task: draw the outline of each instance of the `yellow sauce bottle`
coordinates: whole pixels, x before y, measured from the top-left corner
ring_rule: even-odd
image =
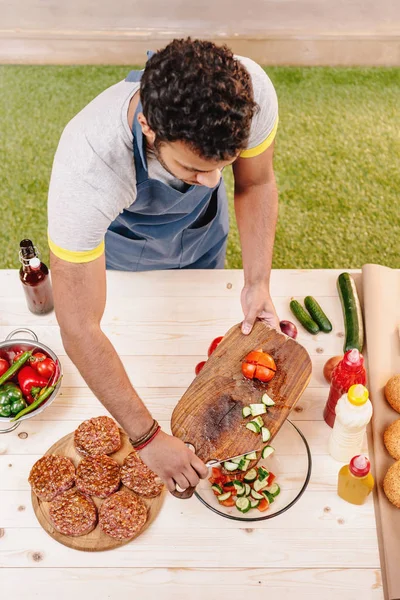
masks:
[[[365,503],[366,499],[373,489],[374,485],[374,479],[370,471],[370,463],[367,457],[363,455],[357,455],[351,459],[350,464],[342,467],[339,472],[338,481],[338,495],[347,502],[357,505],[361,505]]]

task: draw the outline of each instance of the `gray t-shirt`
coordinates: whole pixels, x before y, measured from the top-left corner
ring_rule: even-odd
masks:
[[[88,262],[100,256],[104,250],[104,236],[109,226],[120,213],[136,201],[136,181],[133,154],[133,136],[128,124],[127,114],[130,100],[140,87],[140,83],[121,81],[101,93],[71,120],[63,131],[54,159],[48,197],[49,245],[54,254],[68,262]],[[273,142],[278,123],[278,101],[272,82],[261,67],[249,58],[237,57],[247,69],[252,79],[254,98],[260,109],[253,118],[248,147],[240,156],[247,157],[258,156]],[[182,189],[184,183],[176,179],[163,168],[152,152],[147,150],[149,177],[162,181],[177,189]]]

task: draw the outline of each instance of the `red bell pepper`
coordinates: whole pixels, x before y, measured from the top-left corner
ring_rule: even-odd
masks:
[[[45,378],[38,374],[32,367],[28,366],[24,366],[18,373],[18,379],[19,385],[29,405],[33,402],[40,392],[42,388],[46,387],[48,383],[48,379]]]

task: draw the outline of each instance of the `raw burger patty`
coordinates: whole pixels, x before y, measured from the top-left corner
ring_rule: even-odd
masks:
[[[132,537],[142,529],[146,522],[147,518],[147,510],[146,506],[142,500],[130,492],[126,491],[119,491],[104,501],[101,506],[99,512],[99,524],[104,533],[111,537],[121,540],[128,539]]]
[[[150,470],[143,462],[136,452],[131,452],[125,459],[121,471],[121,480],[124,485],[138,494],[147,498],[152,498],[158,496],[161,492],[164,484],[160,483],[155,473]]]
[[[101,416],[83,422],[76,430],[74,436],[74,441],[76,449],[83,456],[95,455],[112,454],[121,448],[121,438],[118,426],[114,420],[106,416]]]
[[[76,476],[76,486],[80,492],[92,496],[96,496],[100,498],[106,498],[118,490],[120,483],[120,466],[114,459],[106,455],[84,457],[77,467]]]
[[[51,501],[57,496],[73,486],[75,479],[75,467],[70,459],[62,456],[54,455],[45,455],[36,462],[32,468],[28,479],[33,491],[40,500],[45,501]]]
[[[72,488],[60,495],[50,504],[49,515],[51,521],[57,531],[65,535],[72,536],[80,536],[90,533],[95,527],[97,523],[97,510],[93,501],[75,488]]]

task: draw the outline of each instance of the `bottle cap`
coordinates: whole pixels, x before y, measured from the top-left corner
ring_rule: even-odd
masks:
[[[29,260],[29,265],[32,269],[36,270],[40,268],[41,262],[39,258],[38,257],[34,257]]]
[[[369,393],[366,387],[360,384],[352,385],[348,391],[347,397],[350,403],[355,406],[362,406],[368,401],[369,397]]]
[[[364,362],[364,358],[357,348],[349,350],[345,353],[343,361],[350,370],[356,370],[363,366]]]
[[[351,459],[349,466],[350,471],[354,476],[359,477],[363,477],[367,476],[370,471],[370,462],[365,455],[357,455]]]

